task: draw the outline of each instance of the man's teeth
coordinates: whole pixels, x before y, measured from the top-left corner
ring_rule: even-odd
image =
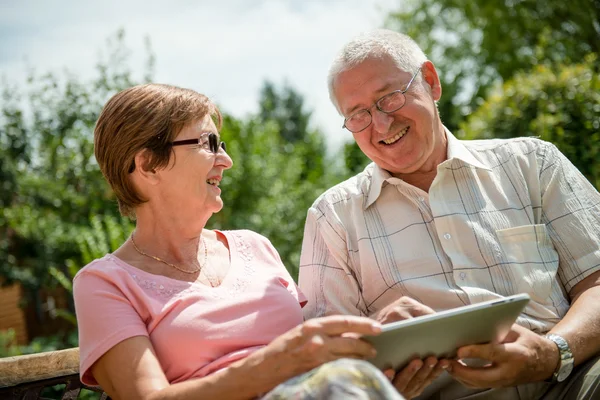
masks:
[[[391,138],[383,140],[384,143],[388,145],[391,144],[395,143],[397,141],[406,134],[409,128],[410,127],[406,127],[398,133],[398,134]]]
[[[209,179],[208,178],[207,183],[214,186],[218,186],[219,184],[219,180],[215,179]]]

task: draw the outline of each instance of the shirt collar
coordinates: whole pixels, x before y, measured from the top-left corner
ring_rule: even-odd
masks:
[[[467,148],[462,141],[458,140],[448,129],[444,127],[446,135],[448,141],[447,154],[447,161],[458,159],[476,168],[485,170],[490,171],[491,169],[476,158]]]
[[[367,166],[366,171],[372,178],[368,180],[367,195],[362,208],[366,209],[374,203],[380,195],[383,187],[387,184],[399,184],[402,180],[391,175],[388,171],[383,169],[374,163]],[[489,171],[491,169],[484,165],[481,161],[477,160],[461,141],[456,138],[445,126],[444,128],[448,142],[447,151],[447,159],[444,163],[454,159],[458,159],[476,168]]]

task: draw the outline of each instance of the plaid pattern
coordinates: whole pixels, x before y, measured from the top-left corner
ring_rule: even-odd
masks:
[[[410,296],[438,311],[518,293],[528,293],[533,299],[517,323],[537,332],[547,332],[564,316],[569,307],[568,293],[574,285],[600,268],[600,194],[552,144],[533,138],[521,138],[505,140],[459,141],[448,130],[448,159],[438,166],[438,173],[428,193],[405,183],[372,163],[356,176],[331,188],[317,199],[308,212],[300,265],[299,285],[308,298],[304,317],[313,317],[340,313],[371,316],[401,296]]]

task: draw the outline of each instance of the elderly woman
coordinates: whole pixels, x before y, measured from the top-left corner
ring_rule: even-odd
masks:
[[[219,186],[224,172],[233,165],[218,134],[222,116],[208,98],[194,91],[165,85],[150,84],[130,88],[115,95],[105,106],[95,128],[95,154],[103,174],[115,192],[121,213],[136,219],[136,227],[130,238],[114,252],[85,266],[74,279],[74,293],[79,329],[82,382],[99,385],[114,399],[154,399],[349,398],[401,398],[384,375],[365,361],[375,350],[359,336],[379,334],[381,326],[367,318],[339,316],[303,321],[301,309],[306,300],[284,267],[276,251],[267,239],[250,231],[217,231],[204,228],[209,218],[223,207]]]

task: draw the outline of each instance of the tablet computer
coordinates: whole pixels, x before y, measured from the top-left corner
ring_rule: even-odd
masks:
[[[530,299],[527,294],[519,294],[465,306],[428,315],[391,323],[383,325],[382,333],[377,336],[367,336],[363,338],[373,344],[377,351],[377,356],[369,361],[379,368],[393,368],[397,370],[402,368],[410,361],[416,358],[424,359],[429,356],[435,356],[439,358],[454,358],[458,348],[467,345],[502,341],[509,332],[511,327]]]

